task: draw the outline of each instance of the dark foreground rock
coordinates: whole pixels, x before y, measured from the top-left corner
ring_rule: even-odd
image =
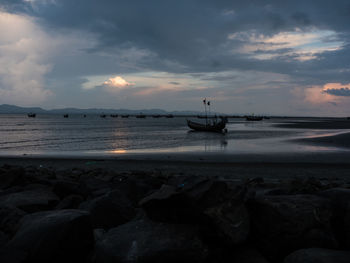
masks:
[[[225,181],[200,179],[187,184],[182,184],[178,187],[167,185],[163,185],[160,190],[141,200],[140,204],[150,218],[156,221],[172,223],[176,223],[197,224],[201,225],[203,235],[214,243],[219,240],[234,244],[238,244],[244,242],[248,236],[250,223],[248,212],[245,206],[244,193],[246,192],[241,188],[230,188]]]
[[[127,223],[116,228],[109,230],[101,239],[96,242],[95,253],[94,252],[93,262],[100,263],[125,262],[150,262],[154,263],[161,262],[203,262],[207,255],[207,250],[202,241],[198,238],[196,228],[192,226],[160,223],[156,223],[145,219],[141,219]]]
[[[89,211],[91,215],[92,223],[94,228],[101,228],[108,229],[125,223],[131,220],[137,214],[131,202],[118,190],[114,190],[100,197],[98,197],[90,201],[86,201],[85,203],[81,204],[80,208],[83,210]]]
[[[304,249],[298,250],[289,255],[285,258],[284,263],[349,263],[350,261],[350,251],[342,251],[326,249],[318,248],[311,248],[307,249]]]
[[[253,228],[252,239],[266,256],[273,260],[280,259],[293,251],[301,248],[314,247],[335,248],[338,244],[333,234],[331,226],[332,209],[329,200],[319,197],[311,195],[286,195],[282,196],[264,196],[257,198],[251,202],[249,207],[251,214]]]
[[[30,213],[39,211],[52,209],[59,202],[59,198],[49,189],[43,187],[39,187],[39,188],[21,191],[2,196],[0,198],[0,205],[4,205],[16,207],[22,210]]]
[[[85,262],[89,253],[93,246],[93,233],[88,213],[80,210],[62,210],[58,211],[40,212],[25,216],[21,222],[21,226],[16,234],[0,251],[0,262]]]

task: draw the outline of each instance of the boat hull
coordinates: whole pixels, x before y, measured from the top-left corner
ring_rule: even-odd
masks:
[[[213,124],[204,124],[193,122],[194,121],[187,120],[187,123],[190,129],[191,128],[193,130],[200,131],[217,132],[222,132],[226,125],[226,122],[223,120],[217,123]]]

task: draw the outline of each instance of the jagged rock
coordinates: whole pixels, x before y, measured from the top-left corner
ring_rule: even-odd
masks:
[[[27,190],[15,193],[12,193],[4,196],[0,196],[0,205],[14,206],[26,212],[30,213],[45,210],[51,209],[58,203],[59,199],[51,190],[44,188],[36,188],[38,189]]]
[[[127,198],[132,201],[134,205],[137,205],[140,200],[152,192],[160,188],[163,183],[163,179],[148,175],[130,175],[126,177],[115,178],[113,182],[113,188],[119,190],[124,193]]]
[[[133,221],[115,228],[109,230],[100,240],[96,242],[95,252],[93,262],[105,263],[114,262],[169,262],[203,262],[207,255],[207,250],[203,243],[197,236],[197,232],[194,226],[157,223],[142,219],[142,220]]]
[[[140,204],[150,218],[156,221],[174,223],[179,223],[200,224],[203,226],[204,234],[207,238],[212,240],[217,239],[237,244],[245,241],[249,233],[249,215],[244,204],[244,189],[238,188],[231,189],[226,182],[215,180],[205,180],[201,179],[190,183],[182,183],[176,188],[173,186],[163,185],[160,190],[147,197],[140,201]]]
[[[340,242],[342,248],[350,248],[350,225],[349,221],[350,217],[350,209],[349,211],[350,203],[350,189],[340,188],[333,188],[320,192],[318,195],[329,198],[331,201],[333,213],[332,221],[332,225],[337,238]]]
[[[0,232],[0,250],[9,240],[7,235],[1,231]]]
[[[291,252],[297,249],[309,247],[317,247],[334,248],[338,246],[331,230],[331,221],[332,212],[330,202],[326,199],[320,197],[309,195],[284,195],[282,196],[270,196],[260,197],[250,202],[249,209],[251,216],[253,229],[252,236],[252,240],[256,241],[257,245],[266,256],[272,259],[281,259]]]
[[[27,214],[25,212],[15,207],[9,206],[0,206],[0,231],[1,231],[12,237],[16,232],[18,230],[20,223],[19,225],[20,220]]]
[[[58,210],[63,209],[75,209],[79,208],[80,205],[83,201],[83,197],[79,195],[69,195],[59,202],[59,204],[54,208]]]
[[[10,166],[3,166],[0,170],[0,189],[4,189],[17,185],[23,185],[27,182],[27,178],[25,176],[25,171],[22,167]]]
[[[326,249],[318,248],[310,248],[306,249],[301,249],[294,252],[289,255],[285,258],[284,263],[349,263],[350,261],[350,251],[342,251]]]
[[[78,183],[65,180],[66,181],[60,180],[62,181],[58,181],[54,184],[53,191],[54,193],[58,195],[61,199],[69,195],[78,195],[82,196],[86,198],[88,196],[89,192],[87,188],[86,188],[84,184],[80,184]]]
[[[81,204],[80,209],[85,210],[90,212],[93,226],[95,228],[101,228],[108,229],[125,223],[131,220],[136,214],[136,212],[130,200],[129,200],[121,193],[117,190],[115,190],[89,201],[87,201]]]
[[[94,197],[100,196],[107,192],[111,190],[111,184],[108,182],[97,178],[91,175],[82,175],[79,180],[79,184],[86,189],[89,194],[90,195]]]
[[[14,237],[0,251],[0,262],[77,262],[82,262],[86,261],[88,253],[93,246],[93,233],[88,212],[77,210],[60,210],[58,211],[40,212],[28,215],[23,218],[20,228]]]

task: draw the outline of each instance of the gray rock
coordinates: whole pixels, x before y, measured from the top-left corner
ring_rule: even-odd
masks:
[[[3,166],[0,170],[0,189],[4,189],[17,185],[22,185],[26,183],[25,171],[22,167],[8,166]]]
[[[27,190],[15,193],[13,193],[0,197],[0,205],[14,206],[24,211],[29,213],[34,212],[51,209],[58,203],[59,199],[51,190],[44,188],[39,188],[37,189]]]
[[[25,212],[15,207],[11,206],[0,206],[0,230],[5,233],[9,236],[11,237],[15,234],[18,229],[20,225],[19,223],[20,221],[26,214]]]
[[[146,220],[136,220],[112,229],[108,231],[106,235],[100,240],[96,242],[95,253],[93,262],[105,263],[114,262],[151,262],[155,263],[160,262],[203,262],[207,255],[207,250],[201,241],[197,236],[197,232],[194,226],[157,223]]]
[[[289,255],[285,258],[284,263],[349,263],[350,261],[350,251],[342,251],[326,249],[318,248],[310,248],[306,249],[301,249],[294,252]]]
[[[250,203],[249,208],[251,216],[253,229],[252,236],[252,240],[256,241],[257,245],[264,254],[273,259],[281,259],[294,250],[309,247],[317,247],[334,248],[338,245],[331,230],[331,222],[332,212],[330,202],[326,199],[320,197],[309,195],[285,195],[281,196],[273,196],[259,197]]]
[[[250,227],[249,215],[245,206],[244,194],[245,190],[239,187],[231,189],[226,182],[215,180],[205,180],[201,179],[190,183],[183,183],[178,187],[163,185],[160,190],[147,197],[140,201],[140,204],[150,218],[156,221],[174,223],[201,224],[203,227],[203,235],[209,240],[215,243],[219,240],[235,244],[244,242],[248,236]]]
[[[89,193],[89,192],[85,185],[74,182],[69,181],[65,180],[60,180],[55,183],[53,188],[53,192],[58,195],[61,199],[67,196],[72,195],[80,195],[84,197],[87,197]]]
[[[334,188],[323,191],[318,194],[331,200],[333,214],[332,221],[332,225],[337,238],[340,242],[341,248],[350,248],[350,225],[349,221],[350,217],[350,189],[340,188]]]
[[[95,228],[101,228],[108,229],[125,223],[129,221],[135,217],[136,212],[130,200],[129,200],[121,193],[117,189],[102,196],[89,201],[87,201],[81,204],[80,209],[85,210],[90,212],[93,226]]]
[[[12,240],[10,240],[0,252],[0,262],[82,262],[86,261],[87,256],[93,245],[93,231],[91,226],[89,214],[87,212],[78,210],[61,210],[57,211],[41,212],[28,215],[23,218],[20,228]]]
[[[63,209],[75,209],[79,208],[80,205],[83,201],[83,197],[82,197],[79,195],[69,195],[59,202],[59,204],[54,208],[58,210]]]

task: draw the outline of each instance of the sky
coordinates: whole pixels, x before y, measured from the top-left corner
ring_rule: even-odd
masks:
[[[202,99],[210,100],[213,111],[231,114],[252,114],[299,116],[350,116],[350,0],[320,0],[316,1],[302,0],[247,0],[243,1],[227,0],[132,0],[0,0],[0,104],[14,104],[20,106],[38,106],[48,109],[69,107],[88,108],[142,109],[161,108],[169,111],[180,110],[203,111]]]

